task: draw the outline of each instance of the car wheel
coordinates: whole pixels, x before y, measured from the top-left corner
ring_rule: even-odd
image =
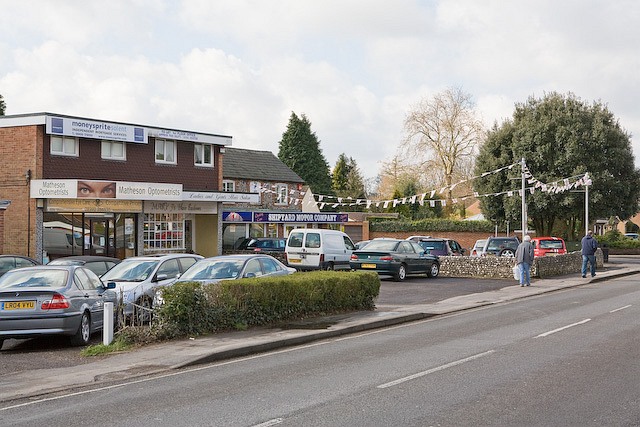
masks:
[[[514,250],[510,249],[504,249],[500,252],[499,256],[504,257],[514,257],[515,255],[515,254]]]
[[[438,277],[439,273],[439,264],[435,262],[431,265],[431,266],[427,274],[428,277],[433,278]]]
[[[152,303],[151,299],[147,297],[144,297],[137,301],[135,308],[134,317],[137,326],[148,324],[151,322],[152,314]]]
[[[404,281],[406,277],[406,266],[403,264],[402,263],[399,267],[397,272],[395,273],[394,278],[395,281]]]
[[[80,324],[76,333],[72,336],[70,340],[72,345],[77,346],[87,345],[89,343],[91,334],[91,320],[89,315],[87,312],[83,312],[81,319]]]
[[[324,269],[328,271],[333,271],[335,268],[333,263],[331,262],[330,262],[326,264]]]

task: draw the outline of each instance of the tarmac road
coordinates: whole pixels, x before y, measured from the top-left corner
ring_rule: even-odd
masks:
[[[56,343],[47,341],[47,349],[40,348],[36,340],[20,343],[16,348],[0,351],[0,403],[77,387],[126,379],[204,363],[252,354],[397,324],[481,306],[489,305],[623,276],[640,273],[640,263],[622,258],[605,265],[595,278],[581,279],[579,274],[533,281],[531,287],[522,288],[510,280],[489,280],[457,279],[440,278],[436,279],[414,278],[402,283],[384,280],[375,311],[356,312],[333,316],[266,328],[252,328],[246,331],[235,331],[144,346],[127,352],[87,358],[80,356],[78,348],[66,347],[61,340]],[[480,286],[483,292],[473,292]]]

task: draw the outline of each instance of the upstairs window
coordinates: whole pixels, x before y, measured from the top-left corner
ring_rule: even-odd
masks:
[[[209,144],[194,144],[194,164],[197,166],[202,166],[213,167],[213,145]]]
[[[223,191],[226,192],[234,192],[235,190],[235,181],[225,180],[223,182]]]
[[[288,204],[288,186],[285,184],[277,184],[276,190],[277,194],[277,197],[276,204]]]
[[[101,159],[118,160],[126,160],[126,146],[124,142],[103,140],[101,143]]]
[[[50,138],[50,153],[54,155],[71,156],[79,157],[79,144],[77,139],[73,137],[61,136],[53,136],[53,134]]]
[[[155,144],[155,159],[156,163],[176,164],[176,142],[172,140],[156,139]]]

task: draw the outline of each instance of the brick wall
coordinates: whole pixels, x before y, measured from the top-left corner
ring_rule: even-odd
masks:
[[[42,140],[43,130],[41,126],[23,126],[11,128],[0,128],[0,198],[12,201],[4,213],[4,229],[2,253],[8,253],[24,255],[35,257],[35,201],[29,200],[29,188],[26,174],[30,169],[32,178],[37,179],[41,173],[42,156],[38,154],[38,148]]]

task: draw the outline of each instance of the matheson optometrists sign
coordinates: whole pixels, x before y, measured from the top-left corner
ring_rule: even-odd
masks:
[[[91,199],[145,200],[159,200],[178,201],[182,200],[182,184],[153,183],[79,180],[32,180],[30,187],[30,197],[45,199],[74,199],[78,198]]]
[[[147,131],[144,127],[108,122],[95,121],[75,118],[69,118],[50,116],[46,116],[46,131],[48,134],[97,139],[120,141],[147,144]]]

